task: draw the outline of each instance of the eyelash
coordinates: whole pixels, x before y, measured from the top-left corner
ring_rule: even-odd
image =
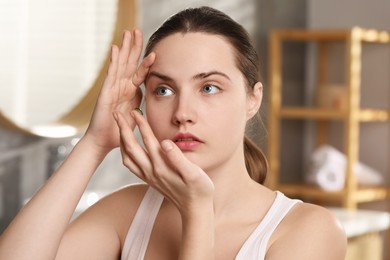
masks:
[[[167,95],[162,95],[158,92],[162,90],[173,92],[169,96],[173,94],[174,92],[173,90],[167,87],[163,86],[161,86],[157,87],[154,91],[155,95],[160,96],[165,96]]]
[[[213,84],[206,84],[202,86],[202,90],[204,93],[213,95],[219,93],[221,90],[221,88]],[[211,93],[204,91],[206,87],[212,87],[216,89],[218,91],[214,93]]]
[[[221,88],[213,84],[206,84],[201,87],[201,92],[206,94],[213,95],[219,93],[221,90]],[[153,91],[155,95],[163,97],[166,96],[170,96],[174,94],[174,91],[168,87],[164,86],[159,86]],[[214,90],[215,88],[214,92],[210,93],[212,92],[205,91],[206,88],[210,88],[208,87],[212,87]],[[163,94],[160,93],[161,90],[163,90],[166,92],[170,92],[169,95]]]

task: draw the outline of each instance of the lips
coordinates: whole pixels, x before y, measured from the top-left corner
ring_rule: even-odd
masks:
[[[174,137],[173,140],[179,148],[180,149],[183,151],[192,151],[196,149],[197,147],[203,143],[204,142],[197,137],[189,133],[180,133]]]

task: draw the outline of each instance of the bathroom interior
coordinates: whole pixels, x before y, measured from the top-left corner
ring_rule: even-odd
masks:
[[[180,1],[134,0],[53,0],[1,0],[0,5],[0,167],[0,234],[25,203],[61,163],[85,131],[107,65],[110,44],[119,42],[124,29],[136,26],[143,31],[145,41],[166,17],[186,7],[208,5],[226,12],[249,31],[259,52],[262,78],[264,86],[264,97],[260,112],[262,124],[249,126],[248,134],[262,149],[269,159],[270,167],[268,185],[293,197],[328,207],[339,219],[348,236],[348,249],[346,259],[367,260],[389,259],[390,255],[390,187],[390,72],[390,2],[383,0],[374,1],[356,0],[293,0],[217,0],[213,1],[197,0]],[[119,149],[111,152],[98,169],[74,213],[74,217],[105,195],[122,186],[141,181],[122,165]],[[357,123],[352,115],[343,117],[325,111],[350,111],[354,101],[358,100],[360,106],[375,111]],[[357,34],[377,39],[360,46],[357,66],[351,57],[357,53],[347,37]],[[297,116],[291,108],[287,117],[274,110],[283,107],[321,108],[323,112],[309,112]],[[346,40],[328,41],[335,32],[345,32]],[[317,36],[329,44],[325,51],[318,51],[322,45],[315,42]],[[277,31],[291,32],[277,38],[270,35]],[[281,95],[282,104],[274,105],[274,95]],[[290,37],[295,40],[283,42],[281,49],[274,48],[276,44]],[[321,79],[321,66],[326,67],[326,80]],[[280,75],[283,85],[272,79]],[[375,188],[358,191],[359,187],[367,186]],[[353,86],[358,86],[357,93],[353,94]],[[277,62],[277,50],[282,58]],[[320,55],[327,56],[324,63]]]

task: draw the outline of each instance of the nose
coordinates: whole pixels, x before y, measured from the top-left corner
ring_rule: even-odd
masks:
[[[178,126],[183,125],[192,124],[196,123],[197,120],[196,103],[194,96],[181,94],[177,96],[176,101],[176,105],[175,110],[172,116],[172,123]]]

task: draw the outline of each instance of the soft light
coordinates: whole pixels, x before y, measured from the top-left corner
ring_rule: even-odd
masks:
[[[72,126],[68,125],[42,125],[40,126],[36,126],[31,129],[33,133],[38,135],[41,136],[55,138],[60,138],[73,136],[77,134],[77,129]]]

